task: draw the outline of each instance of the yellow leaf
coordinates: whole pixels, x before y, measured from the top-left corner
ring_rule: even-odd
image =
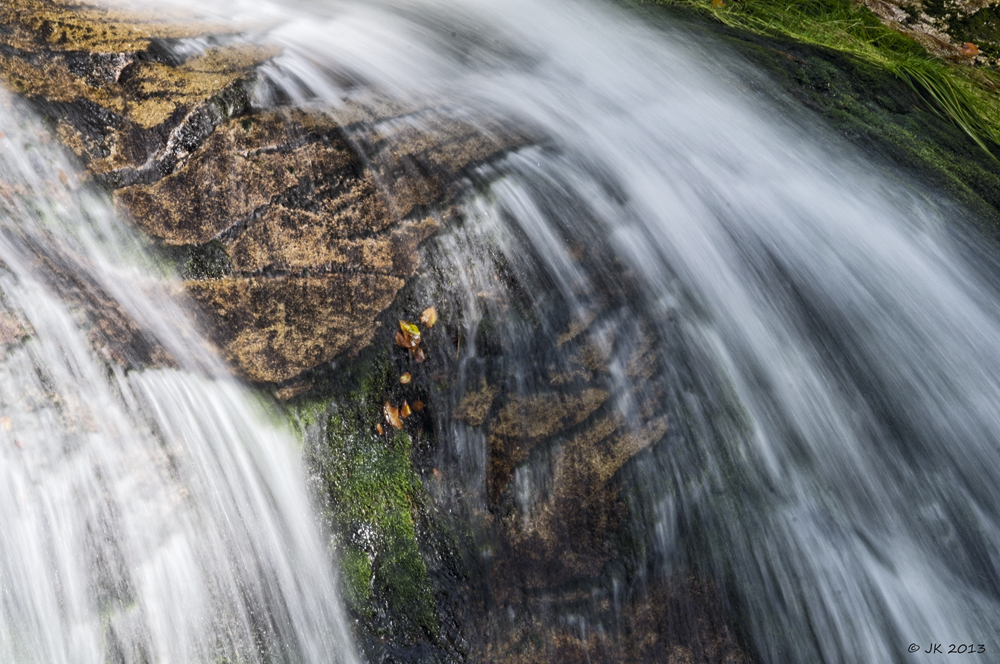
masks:
[[[407,384],[411,382],[411,375],[408,371],[400,376],[399,381],[402,384]]]
[[[420,332],[419,328],[415,325],[407,321],[399,320],[399,326],[401,330],[404,334],[408,335],[419,341],[420,337]]]
[[[413,412],[408,404],[405,400],[399,411],[400,417],[404,419],[410,415]]]
[[[431,306],[424,310],[421,315],[420,322],[424,324],[429,328],[433,327],[437,321],[437,312],[435,307]]]

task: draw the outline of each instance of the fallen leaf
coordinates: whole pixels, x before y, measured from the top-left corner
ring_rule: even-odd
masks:
[[[397,429],[401,429],[403,425],[399,415],[399,409],[393,406],[387,401],[383,407],[383,413],[387,423]]]
[[[424,403],[420,400],[416,400],[412,405],[412,410],[415,412],[421,412],[424,408]]]
[[[980,51],[977,45],[970,42],[965,42],[961,48],[961,52],[966,55],[979,55]]]
[[[713,8],[721,8],[725,6],[725,4],[724,0],[712,0],[711,4]]]
[[[443,479],[443,473],[439,470],[436,468],[432,468],[432,472],[434,476],[437,480],[439,480]]]
[[[419,328],[415,325],[407,321],[399,320],[399,326],[404,335],[407,335],[415,341],[415,345],[419,343],[421,334]]]
[[[417,347],[411,351],[416,362],[421,363],[426,360],[426,355],[422,348]]]
[[[2,416],[0,419],[0,426],[6,431],[11,431],[13,427],[12,421],[10,417],[6,416]]]
[[[381,423],[376,423],[376,424],[375,428],[378,434],[382,435],[383,433],[383,429]]]
[[[408,371],[400,376],[399,381],[402,384],[407,384],[411,382],[411,375]]]
[[[420,322],[424,324],[429,328],[433,327],[437,321],[437,312],[435,307],[431,306],[423,311],[420,318]]]
[[[413,413],[408,403],[405,400],[399,411],[400,417],[404,419]]]

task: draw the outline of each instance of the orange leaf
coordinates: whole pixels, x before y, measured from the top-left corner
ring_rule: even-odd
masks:
[[[383,413],[387,423],[397,429],[401,429],[403,425],[399,415],[399,409],[393,406],[387,401],[383,407]]]
[[[966,55],[979,55],[980,51],[977,45],[970,42],[965,42],[961,48],[961,52]]]
[[[712,0],[711,4],[713,8],[721,8],[725,6],[725,4],[724,0]]]
[[[416,412],[418,412],[422,411],[424,407],[424,403],[420,400],[416,400],[412,405],[412,410]]]
[[[437,312],[435,307],[431,306],[424,310],[421,315],[420,322],[424,324],[429,328],[433,327],[437,321]]]
[[[378,434],[382,435],[383,433],[383,429],[381,423],[376,423],[376,424],[375,428]]]
[[[439,480],[443,479],[443,473],[439,470],[436,468],[432,468],[432,472],[435,478],[435,479]]]
[[[407,384],[411,382],[411,375],[408,371],[400,376],[399,381],[402,384]]]
[[[407,417],[412,414],[412,410],[405,400],[400,409],[399,413],[401,418],[405,419]]]

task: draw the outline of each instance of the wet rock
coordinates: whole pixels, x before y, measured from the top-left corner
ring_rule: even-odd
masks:
[[[953,61],[971,64],[995,66],[1000,62],[1000,4],[992,0],[864,0],[863,4],[878,16],[884,24],[915,39],[931,53]]]
[[[368,346],[377,327],[374,317],[392,302],[403,281],[393,276],[365,274],[331,274],[320,277],[286,277],[270,279],[261,277],[233,278],[186,282],[187,290],[202,306],[215,337],[229,359],[252,380],[260,382],[280,382],[342,354]]]
[[[497,120],[453,117],[392,102],[372,91],[349,101],[332,114],[282,108],[252,109],[248,89],[258,78],[258,68],[278,51],[251,43],[219,26],[170,21],[55,0],[17,0],[0,6],[0,78],[52,120],[57,136],[81,159],[91,176],[112,190],[119,210],[152,236],[186,255],[187,290],[204,307],[204,325],[240,373],[254,381],[283,383],[339,355],[355,353],[370,342],[378,316],[420,264],[416,249],[449,218],[447,205],[466,188],[468,169],[530,139]],[[266,302],[270,297],[290,297],[286,302]]]

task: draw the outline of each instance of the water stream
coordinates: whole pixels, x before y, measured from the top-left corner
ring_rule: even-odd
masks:
[[[36,119],[5,95],[0,97],[0,318],[4,342],[0,370],[0,455],[5,475],[0,487],[0,661],[21,663],[276,662],[354,662],[353,649],[337,594],[331,561],[313,517],[293,436],[267,408],[232,379],[196,335],[164,269],[153,263],[105,198],[81,186],[71,165]],[[127,370],[104,360],[137,353],[158,366]],[[102,323],[122,332],[107,320],[133,320],[131,335],[99,337]]]
[[[909,662],[908,644],[980,642],[992,650],[1000,611],[1000,493],[1000,316],[995,263],[969,249],[987,242],[968,229],[962,212],[875,168],[806,115],[796,115],[759,92],[761,79],[724,49],[683,30],[655,30],[610,8],[581,2],[515,2],[329,4],[326,17],[288,21],[269,35],[288,47],[272,78],[300,100],[337,107],[352,89],[335,81],[355,81],[454,113],[491,112],[536,129],[545,139],[477,172],[480,192],[465,201],[466,226],[439,241],[454,258],[451,285],[471,327],[490,307],[474,296],[506,271],[513,273],[540,318],[558,311],[620,331],[630,318],[656,329],[666,371],[660,381],[674,429],[636,472],[635,500],[648,511],[650,535],[664,568],[692,558],[726,587],[761,662]],[[453,458],[484,467],[484,440],[450,426]],[[526,352],[505,369],[530,384],[538,361]],[[630,416],[629,386],[613,372],[607,383]],[[626,274],[625,299],[601,299],[600,291]],[[512,321],[492,333],[516,342],[522,330]],[[485,355],[472,343],[463,356],[466,371]]]
[[[987,242],[968,229],[964,212],[875,167],[817,123],[758,92],[767,82],[724,49],[682,29],[652,28],[609,6],[564,0],[424,2],[241,3],[228,17],[269,21],[260,37],[284,46],[256,97],[262,107],[283,100],[334,112],[370,90],[454,117],[500,116],[512,127],[530,127],[540,140],[476,171],[459,226],[445,232],[428,251],[438,258],[471,341],[483,319],[506,320],[490,333],[516,348],[527,328],[475,295],[498,281],[520,285],[519,299],[541,319],[588,321],[612,368],[605,382],[623,416],[643,425],[623,363],[640,327],[655,339],[663,372],[654,379],[672,428],[632,470],[631,503],[644,524],[658,573],[693,564],[723,587],[753,655],[762,662],[905,662],[909,643],[977,643],[994,653],[1000,605],[1000,303],[996,263],[975,249]],[[0,488],[3,597],[0,659],[7,661],[101,661],[112,646],[124,661],[201,661],[244,648],[260,661],[351,659],[328,569],[310,519],[289,442],[184,334],[183,316],[135,271],[107,258],[121,232],[96,199],[58,183],[59,157],[30,137],[31,122],[1,127],[6,145],[31,145],[35,154],[3,150],[3,173],[27,191],[3,211],[1,287],[7,308],[32,330],[29,341],[9,348],[1,366],[3,409],[14,426],[0,435],[9,480]],[[178,367],[105,375],[93,358],[72,316],[34,275],[19,238],[26,233],[35,242],[87,258],[80,266],[153,334]],[[441,423],[443,454],[482,484],[486,442],[469,429]],[[514,383],[539,381],[531,345],[503,360]],[[463,347],[459,370],[471,387],[488,353],[474,342]],[[534,478],[523,472],[516,479],[530,504]]]

